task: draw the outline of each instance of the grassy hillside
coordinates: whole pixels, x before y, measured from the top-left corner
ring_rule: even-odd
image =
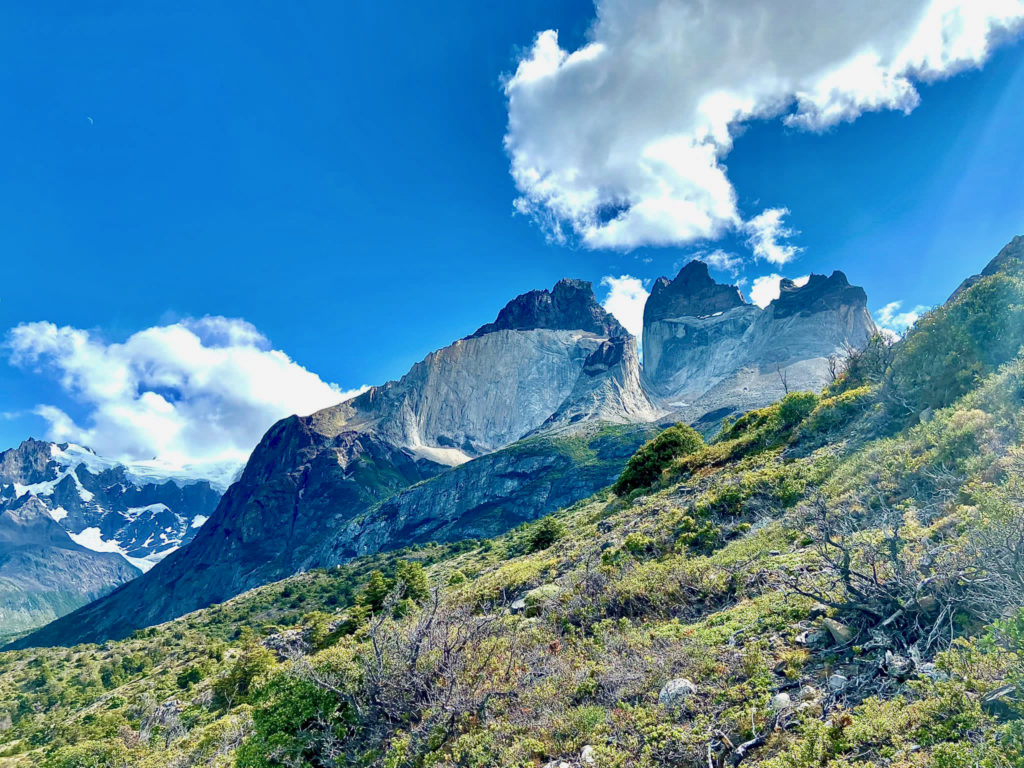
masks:
[[[799,768],[1018,766],[1024,764],[1024,367],[1024,286],[1016,262],[972,285],[894,347],[876,340],[824,394],[797,393],[729,424],[708,444],[682,429],[642,449],[617,487],[495,539],[421,547],[291,578],[115,643],[0,654],[0,765],[63,768],[142,766],[590,766],[753,766]]]

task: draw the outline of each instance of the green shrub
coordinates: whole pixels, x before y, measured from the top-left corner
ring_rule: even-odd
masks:
[[[530,553],[546,549],[565,534],[564,526],[552,516],[543,517],[533,528],[528,539]]]
[[[963,292],[955,301],[934,310],[919,320],[910,334],[897,346],[887,393],[895,409],[902,415],[915,414],[926,408],[936,408],[948,405],[975,385],[978,380],[1015,356],[1024,342],[1024,281],[1019,277],[998,273],[984,278]]]
[[[660,478],[661,474],[676,459],[694,453],[704,446],[704,441],[700,434],[687,425],[678,424],[665,430],[642,446],[629,460],[620,477],[613,487],[614,492],[620,496],[637,489],[649,487]]]
[[[128,768],[131,763],[129,759],[129,752],[121,741],[87,741],[76,745],[63,747],[57,750],[53,757],[45,761],[46,768]]]
[[[825,435],[839,430],[868,408],[875,398],[875,388],[866,385],[845,391],[835,396],[821,398],[817,405],[800,427],[800,437],[807,437]]]
[[[818,403],[818,396],[811,392],[794,392],[787,394],[779,403],[779,416],[782,428],[787,429],[797,426],[812,413]]]

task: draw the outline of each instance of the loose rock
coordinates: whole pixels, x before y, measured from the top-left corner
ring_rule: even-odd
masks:
[[[659,694],[659,704],[669,708],[674,708],[679,706],[685,702],[688,698],[696,693],[697,689],[693,682],[684,678],[678,678],[669,681],[664,685]]]
[[[823,626],[831,635],[836,644],[840,645],[844,645],[853,641],[855,635],[852,629],[845,625],[831,618],[825,618],[821,621]]]

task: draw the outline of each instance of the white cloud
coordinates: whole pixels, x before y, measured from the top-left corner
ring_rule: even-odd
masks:
[[[780,284],[783,277],[777,273],[754,278],[750,292],[750,301],[760,307],[764,307],[780,296]],[[807,285],[810,275],[805,275],[792,279],[797,286]]]
[[[792,261],[800,249],[792,245],[779,242],[794,235],[793,231],[784,225],[783,218],[790,213],[787,209],[775,209],[766,210],[746,223],[745,228],[749,234],[747,242],[755,258],[768,261],[774,264],[782,265]]]
[[[630,333],[639,338],[642,334],[644,306],[649,295],[640,279],[627,275],[623,275],[619,277],[607,276],[602,278],[601,285],[609,287],[608,293],[603,304],[604,308],[614,316]]]
[[[742,259],[738,255],[730,253],[720,249],[708,253],[697,256],[711,267],[718,270],[730,272],[735,277],[742,263]]]
[[[863,0],[857,3],[812,0],[597,0],[597,16],[586,44],[574,52],[561,48],[556,30],[542,31],[505,82],[509,118],[505,142],[518,191],[517,210],[535,216],[553,238],[564,241],[570,231],[587,246],[626,249],[644,245],[679,245],[737,230],[752,236],[751,245],[760,257],[781,265],[796,253],[782,243],[781,209],[770,209],[746,222],[723,163],[743,122],[780,117],[790,126],[819,131],[877,109],[911,111],[920,99],[915,84],[936,80],[984,62],[1000,38],[1018,29],[1024,19],[1024,0]]]
[[[266,337],[245,320],[208,316],[142,330],[120,343],[107,343],[86,330],[44,322],[23,323],[10,330],[4,344],[14,365],[55,377],[65,391],[86,410],[81,423],[53,404],[41,404],[34,411],[49,423],[49,439],[85,444],[103,455],[126,460],[158,458],[177,464],[244,459],[273,422],[292,413],[305,414],[342,401],[356,392],[344,392],[290,359],[283,351],[273,349]]]
[[[928,311],[929,307],[922,305],[918,305],[904,313],[899,311],[902,306],[902,301],[892,301],[875,312],[877,324],[883,329],[899,334],[905,331],[917,321],[923,313]]]

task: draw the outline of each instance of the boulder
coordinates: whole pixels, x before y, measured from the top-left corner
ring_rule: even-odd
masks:
[[[694,695],[697,691],[695,684],[691,681],[685,678],[677,678],[667,682],[660,691],[658,699],[659,703],[666,708],[676,708],[685,703],[688,698]]]
[[[846,645],[853,641],[855,634],[851,628],[831,618],[823,618],[822,623],[823,627],[828,631],[837,645]]]
[[[831,691],[836,692],[844,690],[848,684],[848,678],[840,674],[832,674],[828,680],[828,686]]]

